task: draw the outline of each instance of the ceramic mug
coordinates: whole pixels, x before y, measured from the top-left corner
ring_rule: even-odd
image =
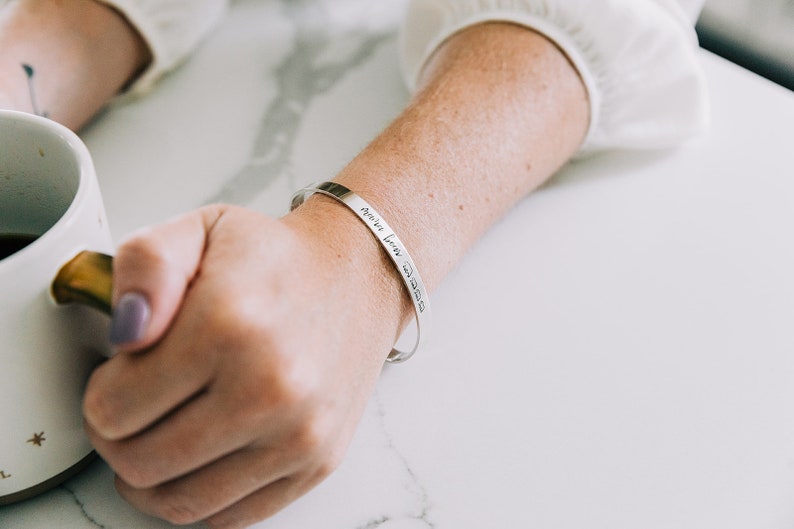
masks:
[[[84,387],[91,372],[107,353],[108,316],[81,305],[56,305],[54,298],[66,301],[81,299],[108,311],[110,259],[82,252],[87,249],[110,253],[112,241],[92,161],[84,143],[68,129],[48,119],[18,112],[0,110],[0,248],[6,248],[0,255],[0,506],[27,498],[64,481],[90,462],[94,453],[83,429],[81,404]],[[98,280],[92,271],[85,271],[86,262],[104,269],[104,276]],[[19,235],[31,238],[27,244]]]

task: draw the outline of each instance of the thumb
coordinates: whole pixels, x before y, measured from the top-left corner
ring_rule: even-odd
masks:
[[[209,231],[224,211],[221,206],[208,206],[176,218],[163,224],[142,229],[133,234],[119,246],[113,264],[113,314],[110,327],[110,342],[118,352],[138,350],[150,347],[164,336],[180,308],[190,283],[199,271]]]

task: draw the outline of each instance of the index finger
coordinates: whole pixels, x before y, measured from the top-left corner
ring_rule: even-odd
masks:
[[[192,212],[160,225],[139,230],[121,244],[114,259],[113,270],[113,312],[110,340],[118,352],[137,350],[148,348],[161,339],[171,324],[181,305],[188,287],[200,269],[207,236],[212,226],[223,213],[222,206],[209,206]]]

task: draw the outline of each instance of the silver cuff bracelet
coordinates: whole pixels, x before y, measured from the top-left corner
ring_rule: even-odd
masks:
[[[401,275],[414,306],[416,317],[416,343],[411,351],[403,351],[393,348],[386,360],[392,364],[407,361],[426,340],[431,322],[431,312],[428,294],[412,259],[402,242],[381,216],[366,201],[346,187],[334,182],[327,181],[310,185],[296,192],[292,197],[290,210],[294,210],[312,194],[319,193],[333,198],[347,206],[365,223],[381,244]]]

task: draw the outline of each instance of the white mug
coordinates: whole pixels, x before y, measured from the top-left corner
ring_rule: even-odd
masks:
[[[60,483],[88,464],[94,455],[84,431],[81,410],[82,393],[91,371],[107,353],[108,316],[81,305],[56,306],[51,287],[54,277],[82,250],[112,251],[112,241],[92,161],[86,147],[74,133],[49,119],[18,112],[0,110],[0,248],[12,247],[18,234],[36,238],[25,247],[5,256],[0,253],[0,505],[25,499]],[[110,290],[109,276],[100,281],[105,304]],[[92,282],[91,272],[77,271],[77,280]]]

